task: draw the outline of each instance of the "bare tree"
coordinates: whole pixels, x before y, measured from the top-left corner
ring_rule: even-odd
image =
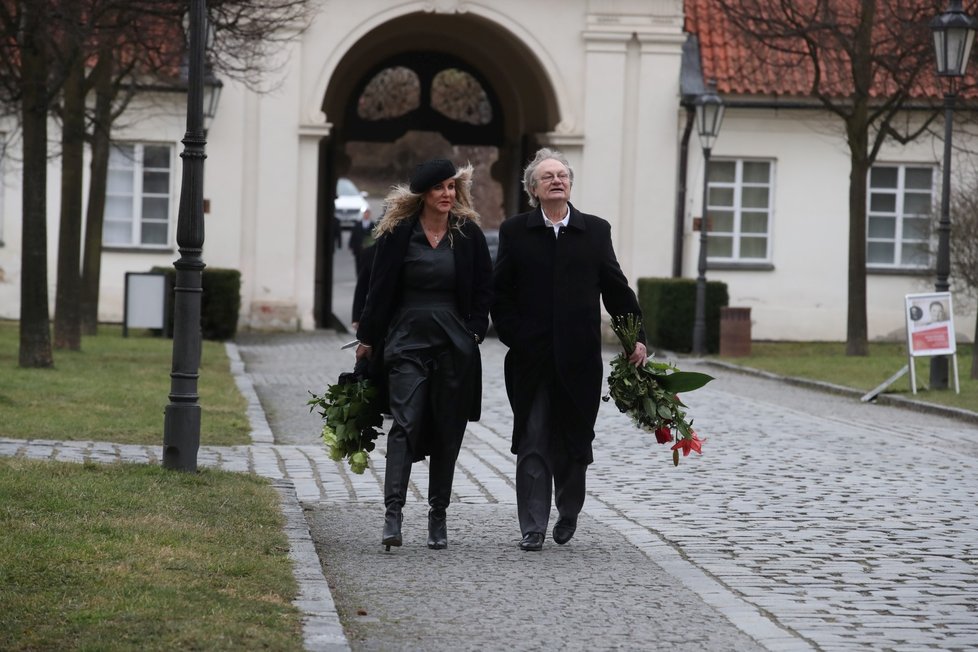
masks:
[[[974,306],[978,309],[978,168],[972,160],[971,165],[957,174],[959,181],[954,185],[957,189],[952,198],[952,209],[954,217],[951,227],[950,254],[952,268],[951,285],[956,294],[967,296]],[[978,318],[976,324],[973,342],[970,378],[978,380]]]
[[[932,0],[716,0],[736,31],[747,41],[756,58],[751,64],[760,70],[775,68],[775,74],[803,70],[809,82],[808,94],[842,121],[850,156],[849,211],[847,355],[868,355],[866,298],[867,198],[867,175],[887,138],[906,143],[924,132],[938,112],[932,111],[922,123],[900,133],[895,119],[912,104],[928,106],[935,92],[933,44],[928,21],[942,9]]]
[[[93,50],[87,54],[90,86],[95,92],[94,107],[88,117],[92,157],[80,289],[80,309],[81,331],[86,334],[96,334],[107,174],[112,129],[138,93],[147,88],[182,90],[186,88],[186,77],[181,75],[185,46],[182,22],[188,8],[188,0],[88,0],[99,5],[100,20],[95,23]],[[262,83],[275,68],[275,55],[278,49],[301,34],[309,22],[313,0],[210,0],[207,5],[215,39],[209,50],[210,62],[220,74],[243,82],[251,88],[261,90]]]
[[[48,113],[60,83],[53,72],[52,26],[57,7],[55,2],[47,0],[4,0],[0,6],[0,99],[5,106],[18,106],[23,135],[22,234],[19,365],[23,367],[48,367],[53,365],[48,300],[46,211]]]
[[[65,72],[62,86],[61,179],[59,238],[55,306],[54,345],[56,349],[80,350],[81,345],[79,314],[81,219],[83,186],[82,169],[85,140],[85,100],[87,92],[83,43],[88,31],[84,21],[88,19],[79,0],[69,0],[61,4],[59,50],[55,53],[58,66]]]

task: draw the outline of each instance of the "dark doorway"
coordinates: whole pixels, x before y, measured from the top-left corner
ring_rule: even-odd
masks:
[[[557,123],[556,102],[543,68],[527,46],[501,27],[471,14],[449,15],[411,14],[376,28],[347,53],[333,74],[322,105],[333,129],[320,148],[315,315],[317,327],[344,330],[351,325],[348,304],[352,297],[351,258],[345,249],[336,250],[333,199],[337,178],[346,177],[367,193],[374,219],[380,218],[382,198],[393,184],[405,183],[417,162],[441,156],[459,163],[471,162],[475,168],[473,196],[485,230],[496,229],[504,217],[526,207],[520,183],[521,168],[537,145],[537,134],[550,132]],[[431,50],[417,50],[417,43],[437,43]]]

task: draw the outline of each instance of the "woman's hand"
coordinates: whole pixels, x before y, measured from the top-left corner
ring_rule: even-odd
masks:
[[[647,350],[645,345],[641,342],[637,342],[634,351],[629,356],[628,361],[637,367],[644,366],[647,360]]]
[[[355,359],[358,361],[364,358],[370,358],[372,354],[372,346],[361,343],[359,343],[355,352]]]

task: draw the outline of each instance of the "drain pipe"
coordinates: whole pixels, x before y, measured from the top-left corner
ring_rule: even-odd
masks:
[[[686,105],[686,122],[681,141],[680,150],[679,171],[677,183],[677,193],[674,229],[672,277],[677,278],[682,277],[683,259],[683,243],[688,167],[688,150],[689,140],[693,129],[695,117],[695,111],[692,105]]]

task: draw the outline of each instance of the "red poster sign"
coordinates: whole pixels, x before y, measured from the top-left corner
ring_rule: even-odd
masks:
[[[950,343],[949,329],[946,324],[934,328],[918,331],[912,333],[912,348],[917,355],[928,351],[939,350],[944,351],[949,347]]]
[[[907,322],[908,349],[911,356],[929,356],[953,354],[956,349],[953,324],[952,302],[950,292],[915,294],[906,295],[905,313]]]

